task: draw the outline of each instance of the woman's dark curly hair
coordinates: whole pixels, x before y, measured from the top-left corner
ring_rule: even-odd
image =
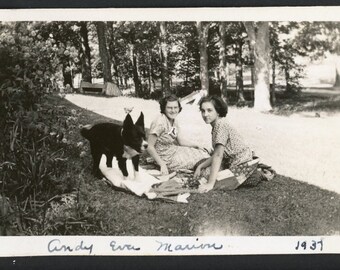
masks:
[[[159,101],[161,113],[164,114],[165,112],[165,108],[168,102],[177,101],[179,106],[179,112],[181,112],[182,108],[181,104],[178,97],[175,95],[174,94],[164,97]]]
[[[207,102],[211,102],[213,105],[216,111],[220,117],[224,117],[227,115],[228,111],[228,107],[227,105],[221,97],[215,95],[209,96],[204,97],[200,100],[199,105],[200,111],[203,103]]]

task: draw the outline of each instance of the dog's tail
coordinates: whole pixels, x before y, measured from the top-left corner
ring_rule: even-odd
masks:
[[[87,139],[88,139],[92,136],[91,135],[90,131],[92,127],[91,125],[86,125],[82,127],[81,128],[80,132],[83,137]]]

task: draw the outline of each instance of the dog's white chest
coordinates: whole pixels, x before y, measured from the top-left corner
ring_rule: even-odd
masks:
[[[139,153],[135,150],[128,146],[125,146],[124,144],[124,149],[123,158],[130,159],[137,155],[139,155]]]

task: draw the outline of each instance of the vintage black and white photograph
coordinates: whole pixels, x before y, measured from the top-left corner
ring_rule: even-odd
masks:
[[[0,21],[0,194],[0,236],[200,236],[340,236],[340,22],[323,20],[228,20],[184,20],[116,20],[112,19],[77,20],[71,17],[67,20],[22,20]]]

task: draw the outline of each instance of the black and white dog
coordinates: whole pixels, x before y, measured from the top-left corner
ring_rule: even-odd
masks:
[[[107,159],[106,167],[112,167],[112,160],[114,156],[117,157],[118,165],[124,177],[127,178],[128,174],[126,163],[126,159],[131,159],[135,173],[135,179],[138,173],[139,163],[139,156],[145,149],[146,151],[148,145],[145,139],[144,116],[142,112],[134,125],[131,115],[127,114],[122,126],[111,123],[100,123],[93,126],[86,126],[81,129],[81,135],[90,141],[91,152],[93,159],[93,174],[100,179],[103,176],[99,168],[99,165],[102,154],[105,154]]]

